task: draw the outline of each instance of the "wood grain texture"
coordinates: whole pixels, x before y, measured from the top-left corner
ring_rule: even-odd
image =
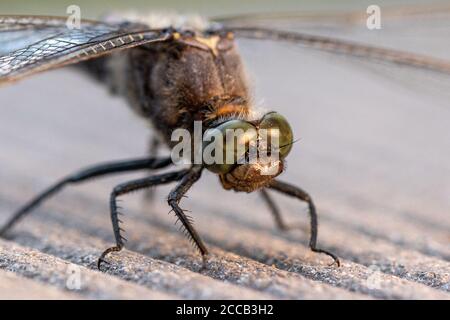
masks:
[[[150,202],[140,194],[122,197],[128,250],[110,256],[111,264],[105,272],[98,272],[94,265],[100,252],[114,242],[107,203],[113,185],[147,173],[128,174],[71,187],[40,208],[13,230],[6,240],[0,240],[0,298],[108,299],[112,298],[187,299],[450,299],[450,135],[449,80],[432,74],[372,65],[360,60],[352,60],[283,45],[246,41],[240,45],[255,89],[255,104],[280,111],[291,121],[298,142],[289,156],[283,179],[299,185],[311,193],[318,206],[320,223],[318,244],[337,253],[343,260],[342,268],[330,267],[328,257],[312,253],[307,249],[308,227],[305,205],[275,194],[287,222],[299,225],[299,229],[285,233],[277,231],[268,210],[257,194],[239,194],[222,190],[215,175],[205,174],[182,203],[182,207],[191,210],[196,226],[212,253],[206,269],[202,271],[200,257],[173,225],[175,220],[165,202],[170,186],[157,189],[154,201]],[[25,201],[57,179],[88,164],[145,155],[151,131],[128,110],[124,102],[108,94],[104,89],[73,70],[59,70],[0,89],[0,224]],[[69,265],[81,273],[81,288],[73,291],[67,287]],[[400,32],[398,36],[406,48],[413,48],[416,42]],[[365,35],[343,29],[342,34],[354,39]],[[434,50],[441,56],[450,49],[441,44]],[[395,34],[390,33],[388,42],[396,45]]]

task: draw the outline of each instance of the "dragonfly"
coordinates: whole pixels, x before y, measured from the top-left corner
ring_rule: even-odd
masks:
[[[148,157],[100,163],[70,174],[49,187],[21,207],[0,230],[0,235],[5,236],[7,232],[34,209],[67,186],[109,175],[144,170],[157,170],[174,166],[172,158],[155,156],[160,145],[174,146],[171,136],[174,130],[182,128],[192,132],[195,121],[202,121],[204,135],[216,129],[224,133],[227,129],[266,128],[279,130],[283,148],[280,148],[280,159],[276,172],[269,175],[263,174],[260,163],[207,164],[203,163],[122,183],[113,188],[110,197],[110,214],[116,243],[101,254],[96,265],[100,269],[108,254],[122,250],[125,244],[118,198],[128,193],[164,184],[177,183],[166,199],[186,234],[206,261],[208,249],[194,227],[192,219],[180,206],[181,200],[200,178],[205,169],[217,174],[224,189],[242,192],[259,192],[271,212],[278,227],[284,231],[292,228],[283,221],[281,213],[270,192],[274,191],[297,199],[307,204],[310,221],[309,248],[314,252],[328,255],[338,267],[341,263],[336,254],[318,246],[318,214],[312,197],[304,189],[278,179],[285,167],[286,158],[295,141],[289,121],[275,110],[260,115],[254,108],[241,57],[237,49],[236,39],[250,39],[280,42],[366,60],[446,75],[450,75],[450,61],[411,52],[386,48],[330,37],[260,26],[262,20],[326,18],[330,17],[295,14],[250,14],[206,19],[198,17],[123,14],[109,16],[100,21],[81,20],[80,28],[67,28],[67,17],[39,16],[0,16],[0,85],[10,84],[35,74],[69,65],[75,65],[107,87],[115,94],[125,97],[133,111],[152,124],[157,133],[151,144],[151,149]],[[353,14],[331,15],[334,20],[346,20],[354,18]],[[224,148],[225,152],[234,152],[235,145],[231,150]]]

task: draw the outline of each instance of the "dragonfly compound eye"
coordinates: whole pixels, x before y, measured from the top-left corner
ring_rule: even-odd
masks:
[[[207,169],[213,172],[222,174],[230,172],[236,164],[241,164],[246,162],[245,157],[251,143],[256,143],[257,139],[257,128],[247,121],[239,120],[230,120],[206,131],[203,137],[203,161]]]
[[[278,137],[279,154],[281,158],[285,158],[291,150],[293,141],[293,133],[291,127],[285,117],[275,112],[271,112],[264,115],[259,124],[259,129],[267,129],[267,140],[269,144],[273,139]]]

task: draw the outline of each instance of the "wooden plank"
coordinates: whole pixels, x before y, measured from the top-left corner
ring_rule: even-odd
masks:
[[[23,278],[12,272],[7,272],[3,270],[0,270],[0,300],[22,300],[20,299],[28,300],[38,299],[55,300],[66,300],[79,299],[82,297],[74,293],[70,293],[59,290],[45,283],[38,283],[26,278]]]

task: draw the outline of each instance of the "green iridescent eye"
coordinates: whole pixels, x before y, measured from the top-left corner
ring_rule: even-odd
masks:
[[[230,171],[238,161],[244,160],[245,154],[248,150],[250,141],[256,141],[257,133],[256,128],[248,122],[241,120],[230,120],[206,131],[203,137],[203,160],[206,168],[211,171],[217,173],[226,173]]]
[[[293,141],[293,133],[291,127],[285,117],[275,112],[270,112],[263,116],[262,120],[260,121],[259,128],[262,129],[266,129],[268,133],[267,140],[269,142],[278,135],[279,143],[278,142],[280,157],[285,158],[291,150]],[[279,130],[272,130],[277,129]]]

